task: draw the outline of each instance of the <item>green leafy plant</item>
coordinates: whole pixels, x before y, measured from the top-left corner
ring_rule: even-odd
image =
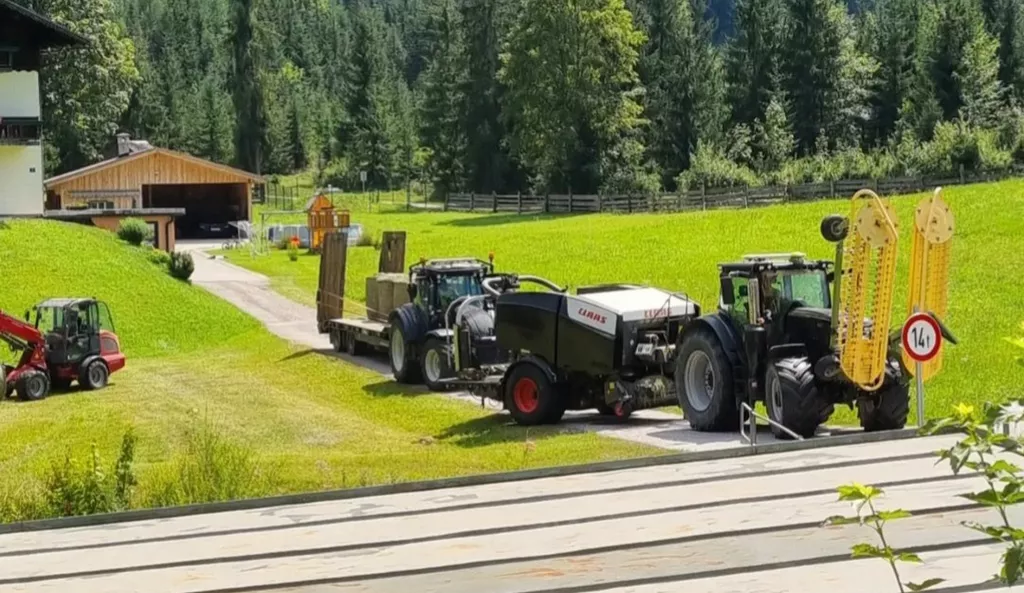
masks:
[[[47,479],[45,497],[48,516],[76,516],[125,510],[131,507],[132,493],[137,482],[133,468],[136,438],[132,431],[128,430],[123,437],[119,456],[113,468],[112,476],[104,471],[97,447],[93,444],[87,461],[83,463],[76,459],[69,451],[62,462],[53,466]]]
[[[140,219],[134,218],[125,218],[120,222],[116,232],[118,237],[122,240],[134,246],[139,246],[146,241],[152,240],[152,230],[146,222]]]
[[[168,264],[170,274],[176,278],[187,281],[191,276],[194,271],[194,261],[191,254],[187,252],[176,252],[170,254],[170,259]]]
[[[297,238],[298,237],[294,237],[288,244],[288,256],[290,260],[294,262],[298,260],[299,256],[299,242]]]
[[[155,249],[147,253],[147,258],[153,263],[159,266],[168,266],[171,260],[171,255],[165,251],[159,249]]]
[[[1024,420],[1024,404],[1017,400],[1001,404],[984,403],[979,415],[973,406],[959,404],[952,415],[930,422],[922,429],[925,434],[934,434],[941,430],[953,428],[966,436],[949,448],[939,452],[940,460],[948,461],[955,475],[965,468],[979,473],[984,477],[987,488],[960,496],[982,506],[995,509],[1001,520],[997,526],[965,521],[965,526],[1006,544],[1007,548],[1001,558],[1000,573],[995,577],[1004,584],[1012,586],[1024,579],[1024,530],[1011,526],[1007,512],[1008,507],[1024,502],[1024,478],[1021,467],[1004,459],[996,459],[1000,453],[1022,457],[1021,441],[1002,432],[1003,427],[1009,427]]]
[[[914,553],[896,550],[891,547],[885,536],[884,527],[890,521],[910,517],[911,513],[901,509],[891,510],[879,510],[875,504],[875,500],[885,494],[882,490],[873,486],[852,483],[838,488],[840,501],[854,502],[856,512],[856,516],[832,516],[825,520],[825,525],[843,525],[856,524],[870,528],[877,535],[880,545],[863,542],[852,546],[852,558],[879,558],[885,560],[891,568],[901,593],[923,591],[945,581],[937,577],[920,583],[903,582],[899,574],[898,563],[921,563],[920,557]]]

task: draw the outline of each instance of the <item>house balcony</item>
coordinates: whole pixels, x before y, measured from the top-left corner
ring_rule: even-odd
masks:
[[[41,145],[42,125],[40,118],[22,117],[6,117],[0,116],[0,145],[9,146],[37,146]]]

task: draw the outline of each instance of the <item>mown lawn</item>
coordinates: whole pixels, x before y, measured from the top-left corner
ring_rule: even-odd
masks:
[[[717,301],[717,262],[733,260],[747,253],[801,251],[812,257],[830,258],[834,249],[819,236],[818,225],[824,214],[848,212],[849,200],[833,200],[758,209],[669,214],[536,216],[424,213],[353,214],[353,219],[378,234],[386,229],[408,231],[407,258],[467,255],[482,257],[494,250],[498,268],[540,275],[569,286],[618,281],[645,283],[683,291],[709,307]],[[950,310],[946,321],[962,343],[946,349],[944,371],[926,386],[929,417],[946,413],[956,403],[1024,397],[1024,367],[1018,361],[1021,350],[1013,344],[1024,318],[1024,285],[1014,273],[1024,265],[1024,239],[1020,234],[1024,217],[1024,181],[1014,180],[999,183],[947,188],[943,193],[956,218],[950,285]],[[318,264],[316,256],[305,256],[291,263],[281,251],[254,259],[242,251],[226,254],[234,262],[270,276],[282,293],[310,305],[314,299]],[[909,224],[915,206],[926,194],[893,198],[904,235],[900,245],[897,292],[894,305],[897,319],[905,319],[910,248]],[[362,301],[365,277],[375,271],[377,253],[368,247],[353,248],[348,271],[348,289],[351,300]],[[846,411],[833,420],[853,423],[855,416]]]
[[[6,399],[0,407],[0,520],[16,517],[4,515],[5,497],[38,495],[52,467],[70,451],[78,460],[88,459],[91,443],[106,463],[115,459],[122,436],[130,427],[138,438],[139,504],[152,504],[176,477],[173,467],[185,457],[194,456],[189,435],[199,421],[214,428],[218,439],[257,458],[263,479],[251,495],[314,490],[658,454],[662,451],[560,427],[527,431],[508,425],[508,420],[456,401],[409,395],[374,373],[289,344],[269,334],[258,322],[202,289],[172,279],[140,250],[119,244],[111,233],[86,227],[48,222],[13,222],[0,230],[0,264],[5,285],[0,301],[5,310],[19,311],[48,296],[93,295],[110,303],[129,363],[125,370],[112,376],[109,388],[98,392],[73,392],[30,403]]]

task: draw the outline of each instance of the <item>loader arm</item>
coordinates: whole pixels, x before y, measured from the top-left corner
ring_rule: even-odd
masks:
[[[14,383],[22,373],[30,369],[35,368],[42,370],[46,370],[46,354],[45,337],[36,327],[0,310],[0,339],[8,344],[14,349],[23,351],[15,369],[6,374],[6,383]]]

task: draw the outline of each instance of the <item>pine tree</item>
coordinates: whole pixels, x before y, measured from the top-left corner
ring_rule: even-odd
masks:
[[[832,0],[790,0],[788,8],[788,25],[784,40],[784,56],[785,96],[789,103],[790,115],[798,154],[813,154],[823,133],[828,140],[846,133],[841,103],[844,86],[843,41],[847,32],[845,7]]]
[[[734,123],[749,124],[765,117],[766,110],[773,97],[780,91],[784,27],[783,23],[784,11],[782,0],[737,0],[735,15],[736,37],[728,44],[727,57],[727,76],[729,87],[729,102]]]
[[[703,0],[647,0],[645,12],[648,20],[647,34],[648,40],[640,65],[641,79],[647,89],[647,114],[651,121],[649,147],[662,172],[662,184],[674,190],[675,178],[689,166],[690,158],[701,142],[715,142],[721,138],[726,118],[724,73],[719,53],[711,44],[712,26],[702,18],[706,4]]]
[[[519,189],[520,182],[518,170],[509,153],[506,123],[501,111],[505,89],[498,76],[500,67],[499,48],[510,22],[513,3],[507,3],[500,0],[461,0],[461,19],[466,47],[467,74],[462,93],[464,100],[464,131],[466,147],[462,166],[468,188],[482,193]]]
[[[943,119],[950,120],[965,116],[975,123],[985,125],[994,121],[1003,92],[998,79],[998,41],[986,31],[983,12],[977,0],[946,0],[938,6],[936,31],[929,57],[931,82]]]
[[[264,157],[268,152],[267,129],[267,120],[259,80],[253,39],[254,35],[253,0],[232,0],[234,12],[234,36],[233,40],[234,62],[232,81],[236,114],[235,148],[236,162],[244,169],[257,173],[262,173]]]
[[[432,16],[429,27],[431,41],[427,68],[423,76],[422,139],[424,147],[428,149],[427,172],[434,185],[435,192],[443,195],[460,187],[463,183],[465,155],[464,91],[466,84],[466,53],[462,36],[463,28],[453,0],[442,0],[437,14]]]
[[[867,28],[869,32],[867,36],[871,43],[870,52],[880,65],[876,91],[871,101],[873,116],[868,132],[868,141],[872,144],[885,144],[895,132],[901,116],[901,108],[910,97],[916,78],[916,59],[922,7],[922,0],[877,0],[875,11],[869,17]]]

